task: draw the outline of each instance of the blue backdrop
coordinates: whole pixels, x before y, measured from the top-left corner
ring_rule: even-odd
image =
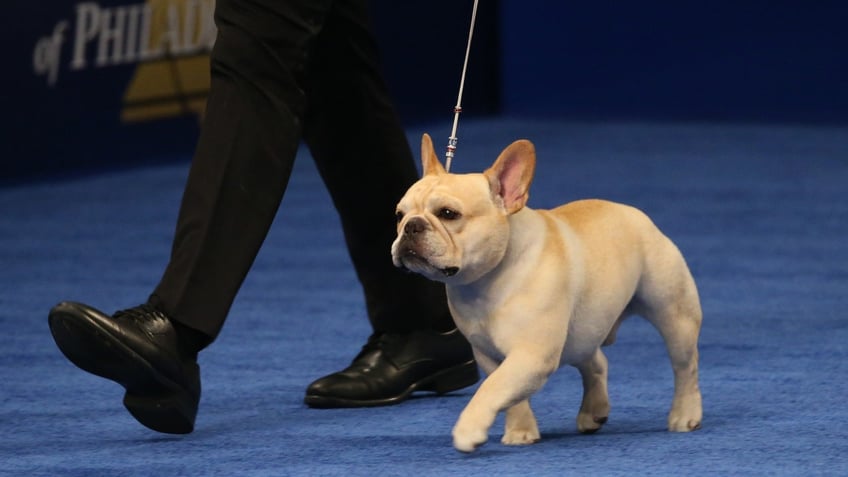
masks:
[[[708,2],[679,2],[652,0],[636,2],[602,0],[590,2],[516,1],[504,0],[500,17],[502,52],[502,95],[504,112],[538,115],[543,113],[576,117],[618,117],[799,122],[848,121],[848,27],[848,2],[836,0],[715,0]]]
[[[482,0],[464,99],[464,118],[496,114],[585,118],[652,118],[841,123],[848,121],[847,3],[836,0],[766,0],[695,2],[638,1],[559,2],[536,0]],[[39,2],[15,2],[4,7],[0,37],[8,53],[0,83],[7,119],[2,134],[7,153],[0,157],[0,180],[55,172],[70,173],[91,168],[184,158],[193,148],[208,81],[207,64],[212,0],[110,0],[69,2],[46,0]],[[373,0],[374,22],[383,50],[386,75],[404,121],[410,124],[423,120],[449,118],[456,97],[472,1],[439,0],[422,4]]]

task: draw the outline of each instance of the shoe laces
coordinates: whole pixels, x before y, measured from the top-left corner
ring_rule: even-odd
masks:
[[[151,338],[153,338],[157,335],[170,335],[174,341],[173,345],[178,355],[182,358],[187,358],[191,360],[196,360],[198,348],[194,348],[194,343],[188,343],[185,337],[180,335],[175,328],[174,324],[164,312],[149,304],[142,304],[131,308],[117,311],[113,314],[113,319],[118,320],[126,320],[131,321],[136,328]]]
[[[388,345],[398,341],[399,336],[395,334],[383,333],[375,333],[368,337],[367,342],[363,345],[361,350],[354,360],[355,361],[371,352],[381,350],[385,351]]]
[[[143,304],[134,307],[118,311],[113,314],[113,319],[128,319],[136,321],[150,321],[158,319],[167,319],[165,314],[150,304]]]
[[[367,349],[370,350],[384,349],[386,345],[397,342],[401,338],[401,334],[391,333],[375,333],[369,337],[367,343],[363,346],[363,350]]]

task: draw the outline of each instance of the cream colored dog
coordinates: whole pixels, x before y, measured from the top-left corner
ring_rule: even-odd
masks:
[[[701,427],[702,405],[698,382],[698,339],[702,315],[695,283],[678,248],[638,209],[602,200],[579,200],[551,210],[534,210],[525,206],[535,167],[535,147],[525,139],[509,145],[486,172],[460,175],[447,173],[436,156],[428,134],[422,138],[423,177],[410,188],[397,206],[398,236],[392,246],[393,264],[446,284],[449,305],[457,325],[470,342],[479,365],[488,375],[459,417],[453,429],[454,447],[468,453],[486,442],[488,431],[500,411],[506,410],[505,430],[502,443],[512,445],[531,444],[541,438],[528,400],[561,364],[575,365],[582,377],[584,393],[576,424],[580,433],[596,432],[607,419],[610,408],[607,389],[607,361],[600,346],[612,344],[619,324],[630,314],[640,314],[656,327],[666,343],[674,373],[675,389],[667,424],[670,431],[687,432]]]

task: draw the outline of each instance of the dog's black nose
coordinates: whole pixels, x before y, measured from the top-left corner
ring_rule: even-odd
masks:
[[[427,222],[423,218],[419,217],[412,217],[404,226],[404,235],[415,235],[426,230],[427,226]]]

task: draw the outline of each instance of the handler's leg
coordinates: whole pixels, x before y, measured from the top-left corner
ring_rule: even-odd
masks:
[[[340,216],[351,258],[364,291],[367,310],[374,334],[350,367],[314,382],[307,391],[307,404],[323,407],[372,405],[399,402],[416,390],[446,392],[474,384],[479,378],[469,345],[455,328],[448,309],[443,285],[401,272],[392,265],[390,247],[395,235],[395,206],[408,187],[417,179],[417,170],[405,135],[391,102],[380,71],[376,44],[370,30],[365,1],[336,2],[312,53],[307,92],[309,105],[305,127],[305,137]]]
[[[211,88],[204,124],[183,196],[169,264],[147,304],[108,315],[85,304],[63,301],[49,312],[50,331],[62,352],[81,369],[117,382],[125,388],[124,405],[140,423],[159,432],[182,433],[192,432],[201,394],[197,352],[216,338],[237,292],[264,239],[285,190],[300,137],[306,104],[301,79],[307,59],[306,48],[319,30],[328,4],[309,0],[300,2],[217,0],[216,18],[219,34],[211,57],[212,69]]]

